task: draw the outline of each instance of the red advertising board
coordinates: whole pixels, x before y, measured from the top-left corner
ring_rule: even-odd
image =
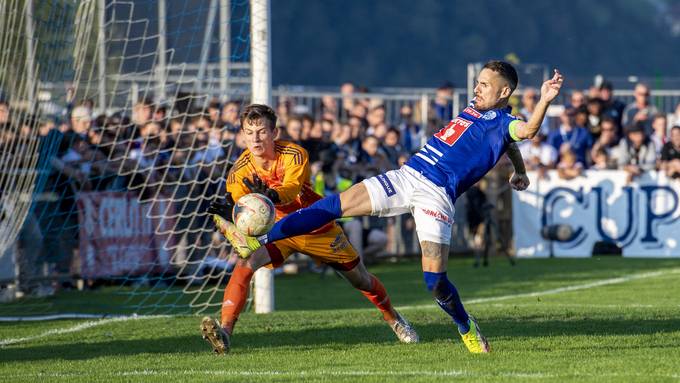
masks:
[[[137,275],[165,269],[171,259],[167,249],[172,248],[170,231],[174,226],[170,202],[159,200],[140,204],[136,195],[129,192],[88,192],[78,194],[78,201],[80,234],[79,244],[82,275],[87,278],[96,278],[129,275]]]

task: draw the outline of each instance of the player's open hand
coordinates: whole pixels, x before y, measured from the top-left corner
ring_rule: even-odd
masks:
[[[251,182],[248,178],[244,178],[243,181],[244,185],[253,193],[257,193],[262,194],[269,198],[275,204],[281,202],[278,193],[273,189],[269,188],[265,182],[255,173]]]
[[[230,222],[233,222],[232,215],[233,209],[235,204],[231,195],[231,193],[227,192],[225,198],[221,201],[212,201],[206,213],[210,214],[217,215]]]
[[[524,173],[523,174],[513,173],[513,174],[509,182],[511,186],[514,190],[522,191],[527,189],[530,183],[528,176]]]
[[[564,78],[560,72],[555,68],[553,77],[542,84],[541,91],[541,100],[550,103],[558,96],[564,80]]]

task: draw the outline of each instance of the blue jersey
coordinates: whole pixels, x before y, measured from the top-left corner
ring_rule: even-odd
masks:
[[[406,165],[418,171],[438,186],[446,188],[447,192],[454,203],[458,197],[483,177],[489,170],[493,168],[513,140],[510,130],[512,122],[518,120],[510,114],[510,108],[498,109],[480,112],[469,106],[465,110],[429,139],[424,147],[407,161]]]

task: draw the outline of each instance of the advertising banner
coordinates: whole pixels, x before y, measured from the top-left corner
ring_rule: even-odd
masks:
[[[89,192],[79,194],[78,201],[80,234],[79,243],[82,275],[87,278],[94,278],[116,276],[138,275],[155,271],[162,271],[170,262],[168,250],[172,239],[168,234],[173,226],[172,214],[168,214],[168,202],[158,201],[140,204],[135,194],[128,192]]]
[[[615,244],[620,247],[624,257],[680,257],[680,247],[678,242],[680,238],[680,207],[679,203],[680,181],[667,179],[662,172],[648,172],[630,181],[624,171],[585,171],[583,175],[571,180],[560,179],[555,171],[550,171],[540,180],[536,172],[529,172],[531,184],[527,191],[513,192],[513,224],[516,252],[519,257],[547,257],[551,255],[562,257],[591,257],[596,242],[606,242]],[[549,241],[541,236],[542,228],[553,225],[569,225],[572,234],[564,241]]]

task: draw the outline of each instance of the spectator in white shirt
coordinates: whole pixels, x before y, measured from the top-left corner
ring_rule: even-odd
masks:
[[[654,142],[657,153],[657,158],[660,156],[661,150],[665,144],[668,140],[667,129],[667,117],[663,114],[658,114],[653,117],[652,122],[652,133],[650,139]]]
[[[519,146],[520,151],[525,161],[527,170],[538,170],[541,168],[554,169],[558,156],[557,150],[552,146],[546,143],[545,142],[545,136],[541,134],[537,134],[532,140],[522,142]]]

